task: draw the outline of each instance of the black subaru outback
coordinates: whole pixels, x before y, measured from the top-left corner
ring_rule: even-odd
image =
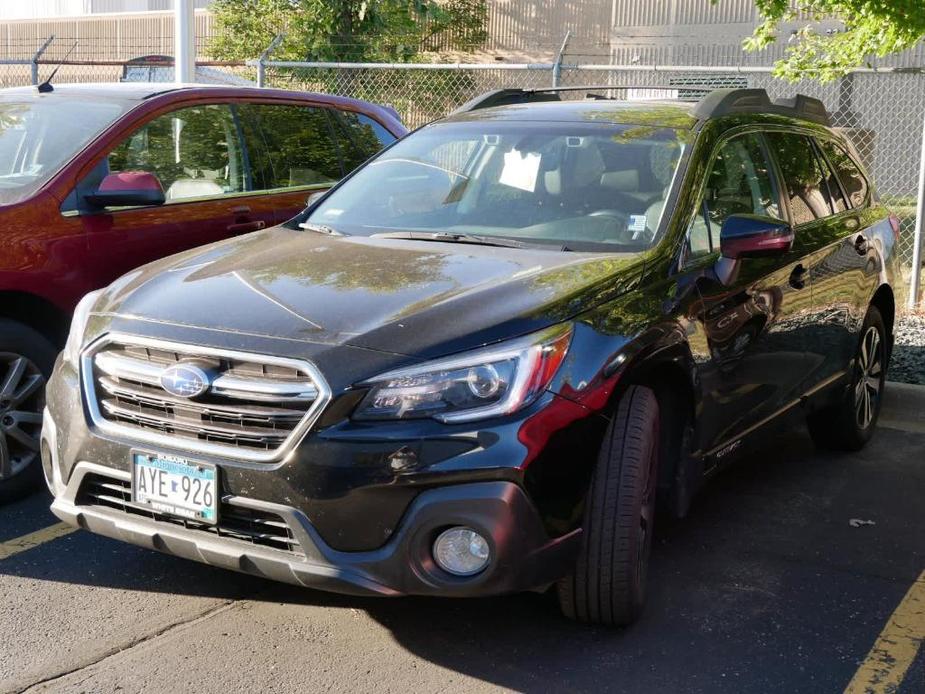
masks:
[[[82,300],[48,390],[41,453],[57,516],[91,531],[197,561],[311,587],[356,594],[474,596],[556,587],[564,613],[581,621],[627,625],[642,609],[656,502],[670,515],[684,516],[699,485],[733,459],[745,438],[786,415],[802,414],[817,445],[850,451],[864,446],[876,424],[892,342],[898,225],[880,203],[851,145],[831,129],[822,103],[803,96],[772,102],[763,90],[716,90],[697,103],[612,99],[592,88],[584,99],[553,90],[493,92],[394,144],[285,225],[198,249],[141,268]]]

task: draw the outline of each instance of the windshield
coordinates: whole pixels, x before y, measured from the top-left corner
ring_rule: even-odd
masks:
[[[501,237],[573,250],[640,251],[652,246],[669,190],[683,152],[683,133],[674,129],[645,126],[563,122],[477,122],[439,124],[420,130],[391,147],[324,199],[305,220],[343,234],[368,235],[400,232],[426,232],[484,237]]]
[[[97,102],[38,96],[32,99],[20,97],[17,101],[0,101],[0,203],[14,203],[26,198],[39,188],[71,158],[124,111],[125,106],[112,102]]]

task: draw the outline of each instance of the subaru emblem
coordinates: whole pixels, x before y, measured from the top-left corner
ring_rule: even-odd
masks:
[[[163,389],[172,395],[185,398],[194,398],[206,392],[210,386],[210,378],[207,372],[194,364],[180,363],[163,369],[160,378],[160,383]]]

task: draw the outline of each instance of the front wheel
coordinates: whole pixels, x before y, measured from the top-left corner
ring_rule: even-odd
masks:
[[[44,403],[44,389],[54,361],[56,350],[46,338],[29,327],[15,321],[0,319],[0,502],[10,501],[26,495],[41,485],[40,436]]]
[[[887,362],[887,337],[884,323],[878,308],[871,306],[865,319],[852,368],[849,388],[840,402],[810,415],[807,420],[810,434],[817,446],[830,450],[859,451],[871,438],[880,412],[885,383]]]
[[[584,518],[581,551],[573,574],[559,582],[558,595],[561,609],[566,616],[584,622],[613,626],[629,625],[638,617],[644,604],[646,579],[652,540],[659,447],[659,406],[652,390],[639,386],[630,386],[621,399],[603,440],[587,498]]]

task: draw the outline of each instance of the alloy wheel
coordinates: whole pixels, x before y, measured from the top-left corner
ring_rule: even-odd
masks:
[[[19,354],[0,352],[0,481],[7,480],[21,473],[34,462],[40,451],[40,435],[44,402],[44,388],[46,380],[40,369],[28,358]]]
[[[884,376],[883,367],[883,345],[879,330],[874,326],[869,326],[861,341],[858,359],[858,373],[854,391],[855,403],[855,414],[857,426],[863,430],[870,426],[878,410]]]

